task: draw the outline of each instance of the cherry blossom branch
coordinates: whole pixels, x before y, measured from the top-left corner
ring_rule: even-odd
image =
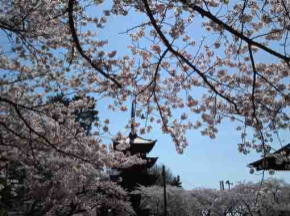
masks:
[[[58,148],[53,144],[44,136],[39,133],[33,129],[27,121],[23,116],[20,111],[17,107],[18,106],[14,106],[14,109],[19,117],[23,122],[28,129],[42,139],[50,146],[58,152],[64,155],[71,156],[82,161],[87,163],[91,163],[92,162],[81,157],[70,152],[71,153],[69,153]]]
[[[257,122],[258,125],[259,123],[259,122],[256,115],[255,97],[255,93],[256,81],[257,73],[256,69],[253,55],[251,46],[250,44],[248,45],[249,53],[250,57],[253,71],[253,76],[252,89],[252,93],[251,97],[253,110],[253,115]],[[259,128],[259,125],[258,126]]]
[[[40,111],[35,109],[35,107],[39,107],[40,106],[30,107],[26,106],[18,103],[16,103],[12,101],[2,97],[0,97],[0,103],[1,101],[9,104],[15,106],[20,107],[27,110],[30,110],[37,113],[43,113]]]
[[[74,19],[73,14],[75,0],[69,0],[68,3],[68,16],[70,29],[73,40],[77,49],[81,55],[95,70],[106,78],[110,80],[120,88],[122,88],[122,86],[117,80],[112,77],[107,73],[103,71],[103,69],[98,66],[98,64],[93,61],[92,60],[88,55],[86,55],[80,43],[75,27]]]
[[[152,80],[141,90],[137,93],[137,96],[141,94],[148,88],[152,85],[153,85],[152,93],[150,95],[147,100],[147,104],[148,106],[147,110],[149,110],[149,102],[152,96],[154,97],[154,100],[157,106],[157,108],[159,112],[160,117],[162,121],[162,124],[165,130],[168,131],[166,122],[165,122],[163,114],[160,106],[158,101],[158,97],[156,95],[156,88],[157,82],[156,82],[159,69],[163,59],[166,55],[169,50],[170,49],[166,49],[162,54],[159,59],[153,76]],[[149,112],[147,112],[147,117],[148,119]]]
[[[149,104],[150,99],[153,95],[154,99],[155,103],[156,103],[158,112],[161,119],[162,124],[165,132],[170,134],[173,139],[176,142],[174,143],[178,143],[178,140],[175,135],[175,134],[171,132],[173,131],[168,129],[167,121],[163,113],[161,106],[160,106],[158,98],[156,94],[157,78],[160,66],[164,57],[165,57],[169,50],[168,47],[162,54],[160,57],[158,62],[154,73],[153,78],[149,84],[143,89],[138,93],[138,95],[140,94],[152,85],[153,85],[153,87],[152,92],[147,101],[148,101],[148,106]]]
[[[162,111],[161,107],[159,103],[158,98],[155,91],[153,93],[154,99],[158,109],[160,117],[161,117],[163,128],[164,126],[165,132],[168,132],[168,127]]]
[[[144,22],[146,23],[142,23],[138,25],[134,26],[130,28],[125,31],[118,33],[121,34],[127,34],[132,31],[141,27],[143,27],[150,24],[150,22]]]
[[[8,24],[0,20],[0,29],[4,29],[12,32],[18,33],[22,32],[26,32],[24,29],[16,28],[15,27]]]
[[[289,9],[288,9],[286,4],[285,4],[284,0],[281,0],[282,5],[284,9],[289,20],[290,20],[290,14]]]
[[[13,134],[15,136],[21,138],[19,139],[27,140],[27,138],[17,133],[6,125],[4,122],[0,121],[0,125],[6,130]],[[15,145],[13,145],[13,147],[18,147]]]
[[[49,139],[35,130],[34,129],[28,122],[21,113],[21,112],[19,109],[19,108],[18,104],[15,103],[6,99],[7,100],[2,100],[2,101],[7,103],[11,105],[14,109],[16,113],[21,120],[24,124],[29,130],[29,131],[33,133],[43,140],[44,140],[44,142],[58,152],[64,155],[72,157],[87,163],[92,163],[91,161],[83,158],[73,153],[64,151],[58,148],[52,143],[48,140]]]
[[[278,88],[266,78],[261,74],[260,73],[256,71],[256,74],[268,84],[273,88],[284,97],[287,97],[287,95],[286,95]]]
[[[231,98],[227,97],[221,93],[214,87],[212,83],[210,83],[206,77],[207,76],[194,65],[185,57],[176,50],[174,49],[157,24],[155,19],[149,6],[147,0],[142,0],[143,3],[145,7],[146,13],[148,16],[154,28],[158,34],[164,44],[168,49],[169,51],[179,58],[184,62],[200,76],[204,82],[211,90],[222,98],[224,99],[234,106],[234,108],[237,114],[240,114],[240,112],[237,105]]]
[[[157,106],[158,110],[162,123],[164,130],[165,133],[169,133],[176,144],[179,143],[179,142],[176,136],[172,131],[173,130],[169,130],[167,123],[167,121],[164,116],[162,110],[162,109],[159,103],[158,98],[155,91],[153,91],[153,94],[155,102]]]
[[[290,57],[288,57],[279,53],[272,49],[267,47],[264,45],[253,40],[227,24],[219,19],[211,13],[208,11],[207,11],[193,3],[190,3],[186,0],[180,0],[183,4],[187,6],[193,10],[198,12],[202,17],[206,17],[213,21],[215,23],[219,25],[232,34],[238,37],[249,44],[250,45],[255,46],[263,50],[268,53],[277,57],[283,60],[288,64],[290,64]]]
[[[254,216],[248,203],[243,199],[241,199],[242,201],[245,205],[247,209],[249,214],[251,215],[249,216]]]
[[[155,89],[157,77],[161,63],[162,63],[162,61],[166,55],[169,50],[168,47],[162,54],[159,59],[157,64],[155,72],[151,81],[141,90],[137,93],[137,96],[141,94],[148,88],[153,84],[154,84],[153,92],[154,90],[155,92]]]
[[[262,124],[258,118],[256,112],[255,99],[255,95],[256,81],[257,71],[255,65],[254,56],[253,58],[252,48],[250,44],[248,46],[250,58],[252,66],[253,72],[252,92],[251,98],[253,110],[253,114],[252,115],[255,120],[256,120],[256,125],[257,123],[256,129],[259,131],[260,137],[262,144],[264,159],[267,153],[267,149],[266,149],[264,136],[262,130]]]
[[[32,145],[32,132],[33,131],[29,130],[29,138],[28,143],[31,150],[32,155],[35,162],[35,158],[34,149]]]

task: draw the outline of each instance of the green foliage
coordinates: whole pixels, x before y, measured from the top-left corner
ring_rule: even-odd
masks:
[[[182,182],[181,184],[180,177],[177,175],[178,176],[174,176],[172,172],[169,168],[165,167],[165,180],[167,185],[176,186],[178,187],[182,187]],[[150,173],[153,177],[154,175],[155,180],[153,184],[154,185],[162,186],[163,184],[162,170],[162,166],[160,165],[154,165],[149,171],[149,175]]]

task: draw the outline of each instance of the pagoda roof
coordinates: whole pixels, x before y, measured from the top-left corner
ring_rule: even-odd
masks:
[[[127,145],[128,143],[128,148],[124,150],[129,150],[134,151],[131,153],[139,153],[150,152],[151,150],[154,146],[157,141],[158,140],[154,140],[146,139],[141,137],[136,134],[133,134],[132,136],[131,132],[128,137],[126,137],[124,141]],[[116,139],[113,141],[114,147],[120,143],[118,139],[117,141]]]
[[[141,144],[148,145],[148,144],[150,145],[155,144],[157,140],[152,140],[143,138],[137,135],[138,134],[131,135],[131,132],[127,138],[128,142],[130,142],[130,144]]]
[[[133,171],[131,170],[136,171],[138,171],[139,173],[140,170],[149,169],[155,164],[158,158],[159,157],[147,157],[143,159],[146,161],[144,164],[136,164],[130,167],[124,169],[128,170]]]
[[[156,140],[151,140],[145,139],[141,137],[138,137],[134,138],[131,142],[129,137],[128,139],[127,137],[127,142],[134,145],[143,145],[141,144],[146,145],[151,145],[156,143]]]
[[[159,157],[148,157],[146,158],[147,162],[146,165],[147,163],[147,168],[151,168],[156,162],[158,158]]]
[[[268,170],[285,171],[289,171],[290,169],[290,144],[287,144],[287,145],[281,148],[273,153],[270,154],[261,159],[251,163],[248,166],[251,168],[256,168],[256,170]]]

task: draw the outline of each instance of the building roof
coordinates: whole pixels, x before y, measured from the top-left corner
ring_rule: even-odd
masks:
[[[125,138],[124,143],[127,144],[128,147],[122,150],[130,150],[132,154],[139,153],[147,153],[151,151],[157,141],[158,140],[151,140],[143,138],[135,134],[132,135],[131,132],[129,136]],[[113,142],[114,147],[115,149],[117,145],[120,144],[120,141],[115,139]]]
[[[147,168],[151,168],[156,162],[158,158],[159,157],[148,157],[146,158],[147,162]]]
[[[290,170],[290,144],[287,144],[287,145],[261,159],[251,163],[248,165],[250,168],[254,168],[257,170],[271,170],[282,171],[286,171]]]
[[[129,141],[131,145],[132,144],[137,144],[142,145],[140,144],[148,145],[148,144],[150,145],[155,144],[157,140],[151,140],[143,138],[137,135],[133,136],[131,141],[130,141],[130,137],[131,136],[127,137],[128,143]]]

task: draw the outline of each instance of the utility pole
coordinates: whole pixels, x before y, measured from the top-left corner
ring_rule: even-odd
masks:
[[[166,189],[166,178],[165,167],[163,164],[162,169],[163,184],[164,192],[164,216],[167,216],[167,204]]]
[[[228,180],[224,183],[227,184],[228,184],[228,188],[230,191],[230,185],[233,185],[233,183],[232,183]]]
[[[223,191],[224,189],[224,181],[220,181],[220,190]]]

